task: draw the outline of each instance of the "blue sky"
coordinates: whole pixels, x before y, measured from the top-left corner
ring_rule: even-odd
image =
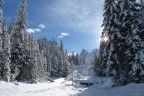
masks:
[[[38,38],[45,37],[49,39],[55,39],[59,42],[60,41],[59,37],[63,37],[64,44],[66,49],[70,52],[72,52],[70,51],[79,52],[84,48],[90,51],[91,50],[95,48],[99,48],[100,38],[102,29],[101,26],[103,19],[102,14],[103,16],[103,4],[104,0],[27,0],[28,8],[28,24],[27,28],[30,33]],[[11,19],[14,19],[18,8],[18,6],[21,0],[4,0],[3,11],[4,15],[4,19],[7,19],[8,22],[11,22]]]

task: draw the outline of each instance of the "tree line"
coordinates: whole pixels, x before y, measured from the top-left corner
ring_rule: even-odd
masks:
[[[18,81],[24,81],[28,80],[35,81],[40,81],[47,80],[49,76],[62,77],[66,77],[71,71],[71,65],[68,60],[68,56],[64,49],[63,41],[61,40],[60,46],[55,40],[48,40],[45,38],[38,39],[38,40],[26,32],[27,24],[27,15],[28,17],[27,9],[27,5],[26,0],[21,0],[21,1],[15,20],[14,19],[8,28],[7,23],[5,19],[3,23],[2,17],[3,19],[3,13],[2,8],[3,0],[0,0],[0,80],[3,80],[8,82],[17,80]]]

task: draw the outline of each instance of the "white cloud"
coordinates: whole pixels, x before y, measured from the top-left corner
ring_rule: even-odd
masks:
[[[29,33],[33,33],[40,32],[47,27],[43,24],[41,24],[37,27],[39,28],[29,28],[25,30]]]
[[[43,13],[41,14],[37,14],[38,17],[42,18],[42,20],[40,18],[39,21],[40,22],[43,20],[46,22],[44,24],[50,25],[48,26],[54,29],[55,28],[61,29],[59,28],[65,29],[62,31],[66,31],[71,30],[71,32],[76,32],[76,34],[83,34],[79,32],[83,32],[85,34],[83,35],[88,34],[92,42],[90,42],[94,45],[99,46],[101,33],[103,28],[101,27],[103,20],[103,9],[104,1],[106,0],[55,0],[57,1],[53,0],[51,1],[53,2],[49,3],[49,0],[46,0],[45,6],[43,6],[41,10],[38,10]],[[61,38],[62,38],[62,36],[58,37]]]
[[[67,33],[63,32],[63,33],[60,34],[62,35],[58,36],[58,38],[62,38],[70,35],[68,34],[70,33]]]
[[[64,37],[60,35],[59,37],[58,35],[58,38],[62,38]]]
[[[61,26],[62,27],[70,29],[68,30],[73,30],[77,32],[83,32],[87,34],[91,35],[92,44],[98,44],[95,46],[99,46],[100,39],[101,33],[103,28],[101,26],[103,22],[103,8],[104,0],[57,0],[57,2],[52,3],[51,6],[47,6],[47,11],[45,11],[45,15],[46,14],[50,15],[51,18],[55,20],[54,24],[57,24]],[[60,38],[64,37],[60,35],[59,38]],[[50,13],[52,14],[47,14]],[[47,12],[48,11],[50,12]]]
[[[69,36],[69,33],[61,33],[62,36]]]
[[[35,33],[35,31],[34,30],[29,28],[30,29],[26,29],[27,32],[30,33]]]
[[[47,27],[43,24],[40,24],[38,27],[41,29],[45,29]]]
[[[101,34],[100,30],[101,28],[103,17],[102,15],[103,9],[104,0],[96,1],[98,0],[59,0],[52,5],[53,7],[49,6],[51,7],[48,6],[48,10],[50,11],[51,15],[57,22],[58,23],[64,27],[66,27],[77,31],[78,32],[83,32],[93,34]]]
[[[32,30],[32,28],[29,28],[25,30],[29,33],[32,33],[41,32],[41,29],[37,28],[33,28]]]
[[[41,32],[41,29],[37,28],[32,29],[36,32]]]

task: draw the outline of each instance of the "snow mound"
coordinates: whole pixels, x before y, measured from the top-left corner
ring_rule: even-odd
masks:
[[[77,96],[144,96],[143,93],[144,95],[144,83],[138,84],[134,84],[134,83],[126,85],[127,86],[115,87],[112,88],[113,84],[113,82],[111,78],[102,78],[96,77],[95,79],[97,83],[95,83],[95,85],[90,87],[86,90]]]
[[[112,79],[110,78],[108,78],[106,82],[104,82],[101,86],[100,84],[99,88],[109,89],[112,88],[112,87],[114,84]]]

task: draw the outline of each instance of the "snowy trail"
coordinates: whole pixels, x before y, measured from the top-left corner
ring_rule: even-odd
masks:
[[[77,86],[76,88],[76,84],[74,88],[72,85],[72,82],[70,81],[63,82],[65,81],[64,78],[61,78],[54,80],[56,82],[52,82],[38,83],[34,84],[18,83],[8,83],[1,81],[0,82],[0,96],[144,96],[144,85],[143,83],[139,84],[134,84],[134,83],[126,85],[126,86],[111,88],[112,83],[110,80],[103,78],[95,78],[93,79],[100,83],[97,84],[96,82],[93,86],[89,87]],[[104,82],[106,79],[106,82],[102,84],[101,83],[102,79]]]
[[[44,83],[44,84],[41,83],[41,84],[39,84],[39,87],[36,87],[36,89],[34,89],[25,93],[39,93],[39,92],[44,92],[49,90],[51,90],[56,88],[59,88],[61,86],[61,82],[60,81],[63,81],[63,79],[58,81],[58,80],[55,80],[55,83],[48,83],[48,86],[47,83]],[[40,87],[40,86],[42,86]],[[42,87],[42,88],[41,87]]]
[[[0,96],[75,96],[84,90],[85,89],[79,88],[75,89],[73,88],[75,87],[71,86],[72,82],[68,81],[64,83],[61,82],[64,82],[64,79],[62,78],[55,80],[55,82],[49,83],[51,82],[41,83],[33,84],[17,83],[13,84],[15,83],[8,83],[1,81],[0,84]]]

